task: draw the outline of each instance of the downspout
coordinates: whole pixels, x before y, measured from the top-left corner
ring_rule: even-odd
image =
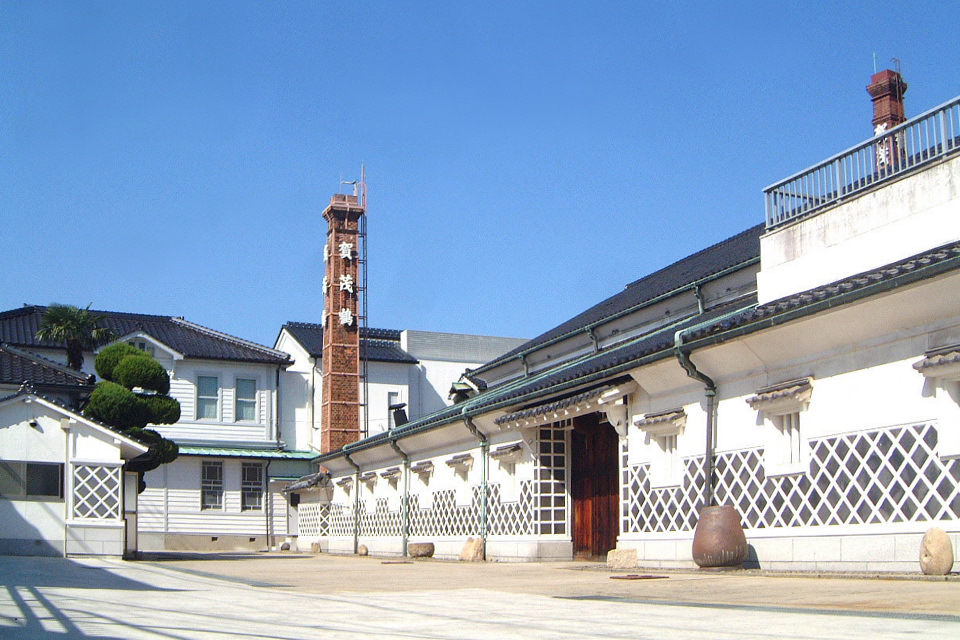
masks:
[[[269,468],[272,460],[268,459],[265,466],[264,473],[265,503],[264,501],[265,522],[266,544],[266,551],[270,551],[271,546],[270,541],[272,525],[272,511],[273,505],[272,494],[270,490]]]
[[[274,408],[273,415],[277,450],[282,450],[281,435],[281,422],[279,397],[280,393],[280,381],[281,369],[278,364],[275,375],[275,385],[273,397],[273,402]]]
[[[594,353],[598,353],[600,351],[599,340],[595,332],[595,327],[590,327],[588,331],[589,336],[593,344]]]
[[[477,428],[472,419],[466,412],[467,407],[464,407],[461,413],[465,424],[472,434],[479,440],[481,449],[481,518],[480,523],[483,554],[485,560],[487,556],[487,523],[488,498],[487,475],[489,443],[487,437]]]
[[[674,352],[681,366],[686,372],[688,376],[704,384],[704,393],[707,405],[707,416],[704,472],[705,476],[704,489],[704,507],[713,506],[714,498],[713,486],[714,482],[714,432],[716,424],[716,384],[711,378],[697,369],[690,359],[689,354],[682,350],[684,330],[680,330],[675,333]]]
[[[314,432],[316,428],[315,405],[316,391],[316,380],[317,358],[313,356],[312,363],[310,381],[310,417],[311,415],[310,425],[309,442],[312,443],[314,436]]]
[[[702,291],[702,283],[697,283],[694,288],[694,294],[696,298],[698,305],[698,312],[701,316],[705,311],[705,306],[704,297]]]
[[[354,493],[354,554],[356,555],[359,550],[359,505],[360,483],[360,467],[354,462],[349,453],[344,453],[344,458],[355,470]]]
[[[407,558],[408,552],[409,524],[409,456],[398,446],[396,438],[391,438],[389,442],[394,451],[401,456],[403,463],[403,488],[401,508],[402,508],[402,556]]]

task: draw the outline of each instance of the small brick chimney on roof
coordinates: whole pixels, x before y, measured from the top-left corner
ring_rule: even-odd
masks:
[[[875,133],[892,128],[906,121],[904,102],[904,95],[908,88],[900,73],[887,69],[872,75],[871,84],[867,86],[867,90],[873,102],[874,113],[872,122]]]
[[[896,126],[906,121],[903,97],[908,87],[899,72],[887,69],[873,75],[867,89],[873,102],[874,115],[872,121],[875,136],[879,136]],[[904,148],[903,132],[884,137],[876,143],[876,169],[881,172],[897,168],[904,159]]]
[[[360,408],[359,283],[359,245],[360,221],[365,209],[356,195],[336,194],[322,214],[328,225],[324,257],[326,264],[323,286],[325,298],[324,306],[321,375],[321,453],[328,453],[360,439]]]

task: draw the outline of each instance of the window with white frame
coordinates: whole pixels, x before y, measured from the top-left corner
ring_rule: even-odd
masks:
[[[760,414],[758,422],[764,425],[764,472],[768,475],[780,475],[802,473],[808,471],[809,457],[808,445],[801,428],[801,413],[808,408],[812,392],[812,382],[810,377],[788,381],[763,388],[757,391],[755,395],[747,399],[747,403]]]
[[[130,345],[151,355],[155,355],[155,350],[153,345],[145,340],[141,339],[134,339],[129,342]]]
[[[223,509],[223,464],[219,461],[203,461],[202,465],[201,480],[201,510]]]
[[[257,381],[253,379],[236,378],[235,411],[235,421],[256,421],[257,417]]]
[[[263,466],[261,463],[242,463],[241,490],[241,510],[245,511],[250,510],[260,510],[263,506],[264,483]]]
[[[197,377],[197,395],[196,416],[198,420],[215,420],[219,419],[219,409],[220,387],[218,377],[201,375]]]
[[[388,429],[393,429],[396,425],[394,415],[394,411],[390,408],[401,403],[400,402],[400,393],[397,391],[389,391],[387,394]]]
[[[926,352],[923,359],[913,365],[914,369],[924,376],[922,393],[937,420],[937,442],[936,449],[938,457],[945,460],[960,458],[960,345],[951,345]]]
[[[799,411],[772,417],[772,420],[779,432],[779,437],[780,441],[777,447],[780,449],[782,460],[785,464],[800,464],[802,461],[801,456],[800,415]]]
[[[672,409],[667,411],[647,413],[633,423],[644,435],[645,442],[651,449],[650,484],[655,488],[681,485],[683,478],[683,467],[679,456],[678,438],[684,431],[687,417],[684,409]]]

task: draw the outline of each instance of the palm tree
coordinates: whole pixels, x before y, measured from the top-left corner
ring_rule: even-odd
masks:
[[[108,328],[98,326],[101,316],[88,310],[90,305],[83,309],[71,305],[51,304],[42,318],[40,327],[36,334],[38,340],[53,343],[64,343],[67,351],[67,366],[78,371],[82,369],[84,359],[83,354],[84,349],[91,349],[115,337],[115,333]]]

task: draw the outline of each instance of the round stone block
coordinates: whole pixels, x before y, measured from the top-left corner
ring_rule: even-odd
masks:
[[[926,532],[921,542],[920,557],[920,566],[924,575],[946,575],[951,572],[954,562],[953,545],[949,537],[943,529],[934,526]]]
[[[428,558],[433,556],[435,549],[434,543],[430,542],[421,542],[417,543],[408,543],[408,555],[413,558]]]

